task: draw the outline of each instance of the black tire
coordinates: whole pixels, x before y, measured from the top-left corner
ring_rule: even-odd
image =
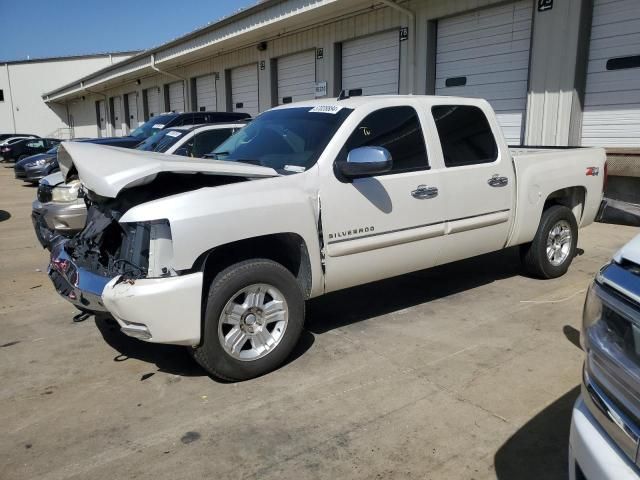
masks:
[[[237,263],[223,270],[213,279],[209,291],[204,320],[203,336],[200,346],[191,350],[192,357],[211,375],[225,381],[240,381],[258,377],[276,369],[286,360],[297,343],[302,332],[304,321],[305,302],[301,288],[293,275],[285,267],[269,259],[253,259]],[[273,349],[260,358],[247,361],[237,359],[227,352],[221,343],[218,332],[222,312],[226,304],[235,297],[238,292],[254,284],[267,284],[273,286],[282,293],[288,308],[288,319],[285,330],[279,342]]]
[[[578,236],[578,226],[574,214],[569,208],[559,205],[554,205],[544,211],[534,239],[531,243],[521,247],[523,265],[526,272],[535,277],[546,279],[556,278],[564,275],[567,271],[575,255],[577,246]],[[569,225],[571,233],[571,240],[568,255],[560,264],[554,265],[549,258],[547,254],[547,240],[552,229],[561,221],[565,222]]]

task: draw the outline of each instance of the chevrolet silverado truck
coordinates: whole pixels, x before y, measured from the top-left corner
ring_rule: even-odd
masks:
[[[242,381],[269,372],[283,363],[296,344],[303,328],[305,300],[330,292],[514,246],[521,246],[524,267],[532,274],[546,279],[564,275],[575,254],[579,228],[592,223],[601,203],[605,173],[605,152],[601,149],[508,148],[492,108],[485,100],[432,96],[377,96],[318,100],[280,106],[265,112],[220,145],[210,159],[196,159],[77,143],[63,143],[58,160],[67,182],[79,178],[89,210],[85,230],[52,249],[49,274],[59,293],[82,310],[112,314],[125,334],[147,341],[188,346],[194,358],[211,376]]]
[[[581,395],[574,406],[570,433],[569,480],[593,479],[608,480],[637,480],[640,475],[640,236],[637,236],[614,255],[613,260],[601,269],[588,291],[583,312],[582,344],[585,355]]]

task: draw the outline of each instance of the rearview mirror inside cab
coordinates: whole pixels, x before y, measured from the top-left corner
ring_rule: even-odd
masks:
[[[340,174],[345,177],[351,179],[378,175],[389,172],[392,168],[393,163],[391,155],[389,151],[383,147],[371,146],[366,146],[353,149],[348,153],[346,161],[337,161],[336,166]]]

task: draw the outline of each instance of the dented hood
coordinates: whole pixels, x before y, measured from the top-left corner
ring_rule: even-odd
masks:
[[[68,181],[69,173],[74,166],[82,183],[90,190],[104,197],[115,198],[121,190],[153,182],[158,174],[163,172],[184,173],[197,173],[228,176],[239,176],[247,178],[276,177],[278,173],[273,169],[244,163],[194,158],[91,144],[92,143],[64,142],[58,150],[58,160],[63,177]]]

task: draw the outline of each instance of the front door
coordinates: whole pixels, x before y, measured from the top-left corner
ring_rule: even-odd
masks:
[[[327,171],[320,190],[321,214],[326,266],[325,283],[326,292],[426,268],[436,264],[444,232],[445,202],[440,192],[442,188],[439,170],[430,168],[422,127],[424,118],[410,105],[378,109],[368,114],[356,126],[339,155],[344,158],[350,150],[363,146],[376,146],[386,148],[391,154],[393,162],[392,170],[386,174],[349,181],[337,177],[341,174]]]

